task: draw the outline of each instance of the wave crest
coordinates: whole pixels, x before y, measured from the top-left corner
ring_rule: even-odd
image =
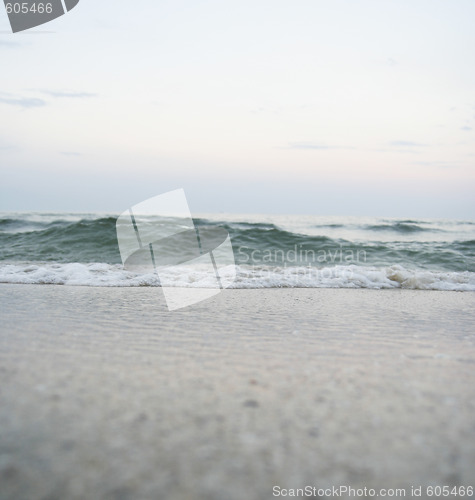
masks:
[[[296,266],[290,267],[236,266],[236,279],[231,288],[356,288],[385,289],[398,288],[432,290],[463,291],[475,291],[475,272],[437,272],[408,269],[398,265],[387,267],[357,266],[351,265],[319,268]],[[156,273],[138,274],[124,270],[122,265],[113,265],[101,263],[70,263],[60,264],[38,263],[0,264],[0,283],[25,284],[40,284],[78,286],[118,287],[160,286],[160,279],[165,279],[167,286],[192,287],[194,286],[207,287],[206,275],[195,269],[192,274],[167,274],[166,270],[161,271],[159,278]],[[210,288],[214,280],[209,280]]]

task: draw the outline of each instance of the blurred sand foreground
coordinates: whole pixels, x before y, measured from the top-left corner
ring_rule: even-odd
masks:
[[[372,488],[408,488],[421,485],[475,486],[475,293],[396,290],[292,289],[228,290],[214,298],[183,310],[168,313],[158,288],[96,288],[26,285],[0,285],[0,500],[37,500],[272,499],[274,488],[329,487],[343,485]]]

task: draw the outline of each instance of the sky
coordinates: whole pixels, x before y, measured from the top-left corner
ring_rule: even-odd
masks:
[[[73,10],[54,21],[25,32],[12,34],[5,9],[0,4],[0,211],[40,211],[121,212],[149,197],[184,187],[192,213],[221,212],[475,219],[475,2],[471,0],[293,0],[212,1],[202,0],[142,0],[135,2],[81,0]]]

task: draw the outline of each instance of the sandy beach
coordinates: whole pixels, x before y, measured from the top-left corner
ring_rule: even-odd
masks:
[[[355,488],[406,488],[408,498],[411,487],[432,485],[475,486],[475,293],[397,290],[294,289],[228,290],[212,299],[180,311],[168,312],[159,288],[103,288],[24,285],[0,285],[0,499],[5,500],[118,499],[122,500],[183,499],[271,499],[278,488],[351,486]]]

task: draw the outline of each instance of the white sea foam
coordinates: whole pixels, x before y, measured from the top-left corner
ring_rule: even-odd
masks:
[[[475,272],[439,272],[407,269],[398,265],[387,267],[374,267],[350,265],[321,268],[297,267],[236,266],[236,279],[230,288],[281,288],[285,287],[328,288],[360,288],[383,289],[396,288],[459,291],[475,291]],[[175,268],[171,271],[162,270],[159,277],[156,273],[138,274],[124,270],[122,265],[113,265],[102,263],[83,264],[79,263],[5,263],[0,265],[0,283],[25,284],[42,284],[79,286],[120,287],[158,286],[162,285],[186,287],[213,287],[216,278],[197,268],[185,271]],[[231,275],[235,268],[222,271]]]

